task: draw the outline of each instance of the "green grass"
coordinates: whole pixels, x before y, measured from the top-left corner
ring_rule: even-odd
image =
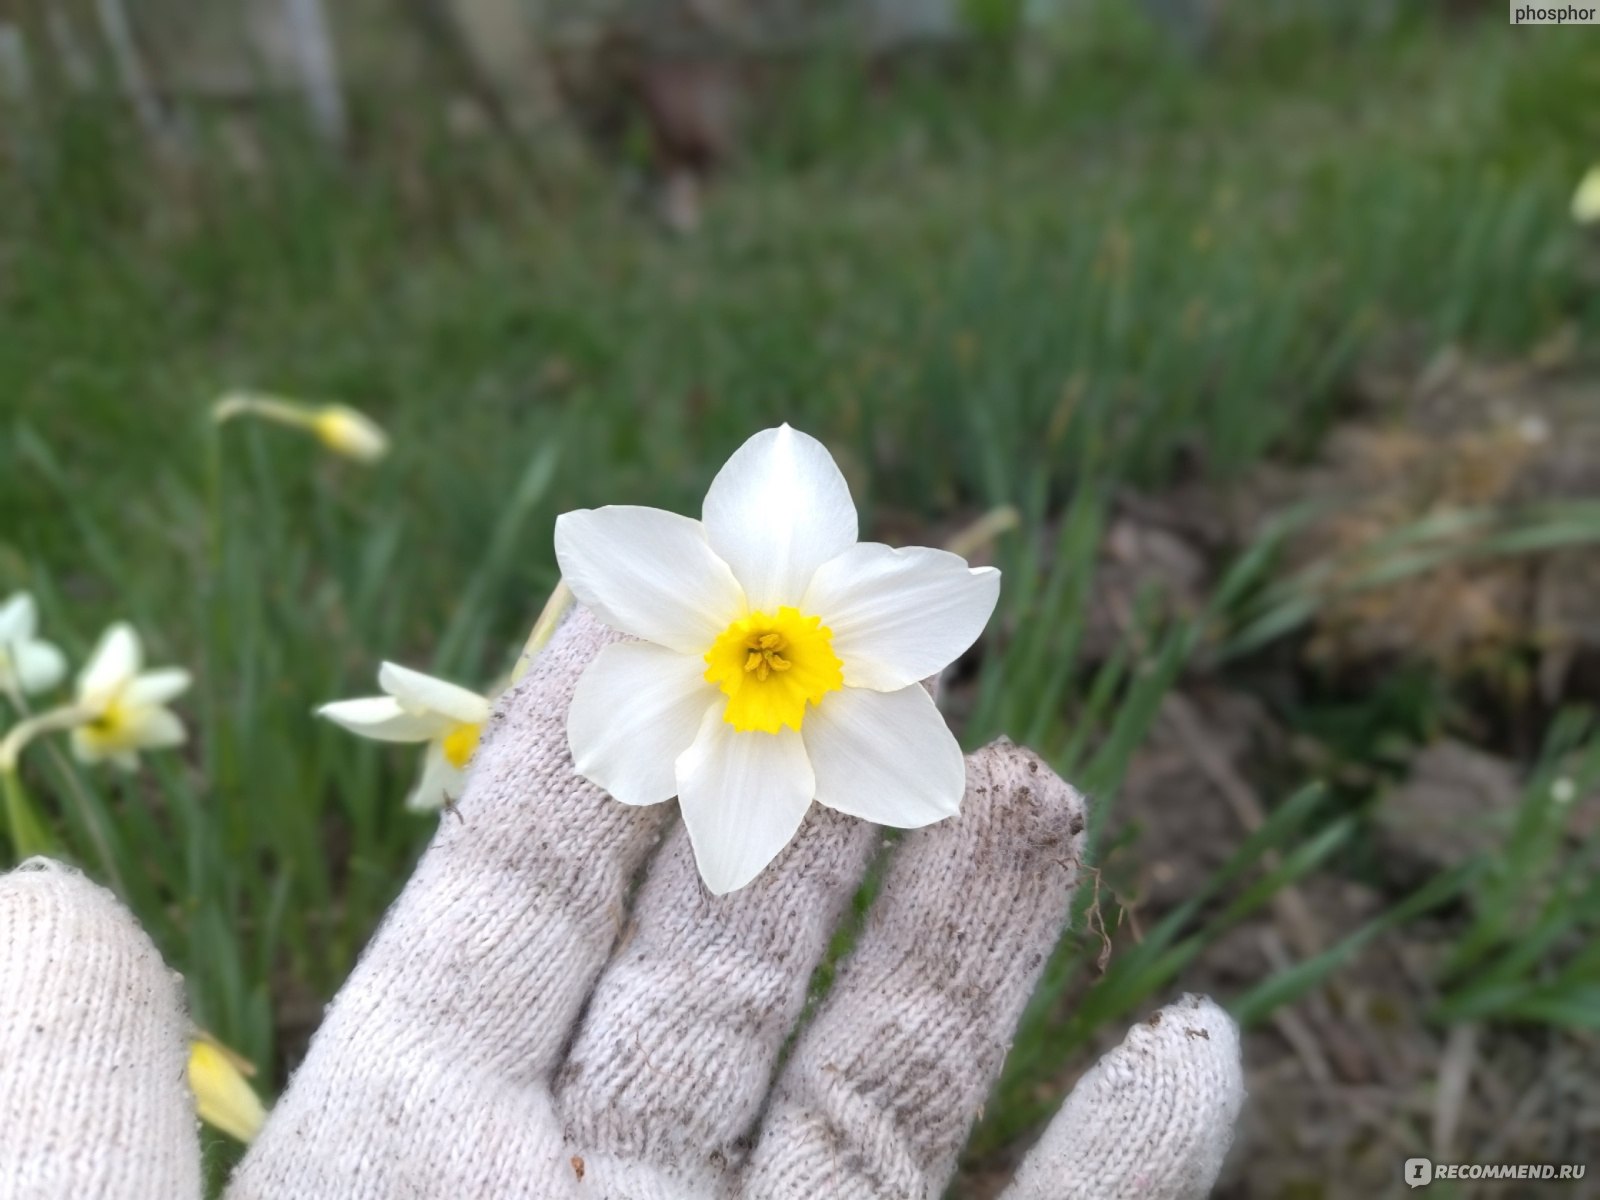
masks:
[[[1223,476],[1274,453],[1308,453],[1341,400],[1347,370],[1374,338],[1397,327],[1499,349],[1527,348],[1568,320],[1590,333],[1600,317],[1565,210],[1570,187],[1600,143],[1600,56],[1569,30],[1520,37],[1491,21],[1452,28],[1418,21],[1377,37],[1347,28],[1276,28],[1197,63],[1122,25],[1031,50],[1019,75],[982,61],[957,81],[914,67],[886,93],[836,64],[802,78],[713,196],[703,237],[683,242],[658,235],[602,167],[534,185],[515,157],[372,109],[358,162],[328,164],[269,113],[260,123],[278,167],[249,174],[208,150],[178,176],[150,170],[113,114],[61,101],[0,201],[0,510],[0,590],[32,588],[52,634],[81,657],[105,622],[127,616],[146,633],[154,661],[192,666],[200,682],[182,706],[195,738],[129,779],[80,770],[49,746],[29,751],[26,783],[69,853],[124,895],[187,979],[196,1020],[253,1059],[273,1064],[282,1013],[331,996],[428,836],[430,823],[400,811],[412,756],[356,742],[310,716],[318,701],[368,692],[385,656],[481,685],[502,674],[555,578],[549,531],[556,512],[602,501],[694,509],[715,466],[752,431],[785,419],[827,440],[851,478],[868,529],[933,529],[1011,503],[1023,521],[994,548],[1008,582],[978,662],[963,734],[972,745],[1003,731],[1032,743],[1107,804],[1163,693],[1207,629],[1141,617],[1123,652],[1091,674],[1079,660],[1084,604],[1109,499],[1124,485],[1157,485],[1186,463]],[[1082,963],[1071,945],[1030,1012],[990,1137],[1013,1137],[1040,1113],[1037,1090],[1099,1021],[1117,1021],[1173,977],[1198,936],[1180,921],[1075,1019],[1053,1002]],[[394,455],[374,469],[331,460],[283,429],[208,426],[208,403],[235,386],[343,400],[372,411],[394,435]],[[1289,872],[1320,862],[1349,830],[1288,805]],[[1222,924],[1266,898],[1247,857],[1222,887]]]

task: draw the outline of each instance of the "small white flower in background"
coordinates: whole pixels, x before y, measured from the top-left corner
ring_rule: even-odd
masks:
[[[250,393],[230,393],[217,401],[212,410],[213,419],[219,424],[243,416],[252,416],[285,426],[307,430],[327,448],[347,458],[369,463],[379,460],[388,452],[389,437],[376,422],[360,411],[343,404],[309,405],[276,396]]]
[[[435,809],[460,796],[468,766],[476,750],[492,704],[487,698],[452,683],[385,661],[377,678],[386,695],[329,703],[318,708],[319,714],[359,735],[381,741],[428,744],[422,774],[406,802],[408,807],[420,810]]]
[[[1600,220],[1600,163],[1590,167],[1581,180],[1573,196],[1571,203],[1571,214],[1574,220],[1581,224],[1591,224]]]
[[[128,623],[117,623],[107,630],[78,679],[75,707],[81,715],[71,730],[73,749],[80,760],[89,763],[108,761],[127,770],[136,768],[140,751],[178,746],[187,739],[183,724],[167,704],[188,689],[192,681],[189,672],[180,668],[143,669],[143,650],[138,634]]]
[[[67,668],[66,658],[58,647],[38,637],[38,615],[33,596],[19,591],[0,605],[0,691],[31,694],[51,689],[64,678]]]
[[[644,640],[606,646],[580,679],[568,717],[569,742],[578,772],[627,805],[649,805],[677,796],[702,877],[711,891],[721,895],[747,884],[788,844],[812,801],[884,825],[913,829],[956,814],[965,789],[963,754],[921,681],[946,667],[977,639],[998,601],[999,573],[944,551],[857,542],[857,515],[845,480],[823,444],[785,425],[750,438],[718,473],[705,498],[701,521],[652,508],[619,506],[565,513],[556,523],[555,545],[563,576],[577,598],[607,625]]]

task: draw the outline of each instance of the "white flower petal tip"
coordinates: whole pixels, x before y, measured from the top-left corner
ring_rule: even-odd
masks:
[[[702,878],[710,893],[723,895],[747,885],[785,848],[796,833],[815,792],[815,782],[800,735],[787,729],[775,734],[738,732],[723,720],[719,705],[707,710],[695,741],[676,761],[680,807]]]
[[[1570,208],[1572,217],[1577,223],[1585,225],[1593,224],[1600,220],[1600,164],[1596,164],[1585,173],[1573,195]]]
[[[563,514],[556,520],[555,551],[565,581],[579,601],[600,620],[614,629],[688,654],[700,652],[745,608],[745,597],[728,565],[712,552],[700,522],[663,510],[631,506],[612,506]]]
[[[554,530],[557,556],[572,593],[602,621],[644,641],[610,645],[591,662],[579,682],[568,715],[568,740],[576,772],[626,804],[654,804],[676,795],[706,888],[719,896],[748,884],[789,844],[812,801],[882,824],[915,829],[960,813],[966,768],[957,743],[919,681],[944,669],[977,640],[998,603],[1000,573],[941,550],[857,544],[857,515],[845,479],[822,443],[785,425],[750,437],[716,476],[706,494],[702,522],[652,509],[604,508],[563,514]]]
[[[986,627],[998,600],[1001,574],[994,567],[969,568],[964,560],[945,551],[920,547],[896,549],[877,543],[859,543],[823,565],[814,575],[801,606],[803,610],[822,614],[833,633],[833,647],[845,665],[846,685],[893,691],[938,673],[967,650]]]
[[[708,489],[702,513],[710,548],[731,567],[754,610],[766,611],[797,602],[817,568],[855,543],[858,531],[857,513],[844,477],[822,442],[785,425],[753,435],[726,463]]]
[[[36,604],[31,594],[19,591],[0,605],[0,691],[33,694],[54,688],[66,675],[67,665],[65,656],[58,647],[38,637],[38,616]]]
[[[844,813],[890,827],[919,828],[958,814],[966,786],[966,767],[960,748],[926,690],[916,684],[890,693],[847,687],[808,717],[802,734],[816,780],[817,802]]]
[[[481,723],[488,718],[491,706],[487,698],[460,686],[391,662],[384,662],[380,668],[378,679],[380,687],[410,713],[437,713],[462,723]]]
[[[422,813],[435,812],[456,801],[464,790],[466,771],[451,762],[440,743],[430,743],[424,755],[422,768],[416,783],[406,798],[405,806],[409,811]]]

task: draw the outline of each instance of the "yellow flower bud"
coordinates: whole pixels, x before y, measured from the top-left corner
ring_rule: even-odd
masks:
[[[247,1143],[255,1138],[265,1123],[266,1111],[259,1098],[246,1080],[246,1075],[255,1073],[253,1066],[206,1034],[199,1034],[192,1040],[187,1074],[190,1087],[195,1097],[197,1113],[201,1120],[237,1140]]]
[[[314,433],[323,444],[337,453],[362,462],[373,462],[383,457],[388,449],[388,438],[383,429],[363,413],[344,405],[330,405],[319,410],[313,415],[311,427]]]
[[[386,455],[389,445],[388,436],[378,424],[362,412],[343,404],[311,406],[277,396],[247,393],[230,393],[219,399],[212,408],[213,420],[220,424],[245,415],[287,426],[307,430],[327,448],[343,456],[367,463],[374,462]]]

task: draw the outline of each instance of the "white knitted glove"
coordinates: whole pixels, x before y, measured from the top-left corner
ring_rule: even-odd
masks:
[[[333,1005],[304,1062],[230,1184],[228,1200],[381,1200],[746,1198],[939,1197],[1004,1057],[1011,1031],[1069,912],[1084,824],[1082,798],[1029,752],[1002,742],[971,756],[961,817],[907,834],[893,854],[865,928],[827,996],[781,1058],[806,1004],[810,978],[882,838],[876,828],[817,806],[781,857],[750,886],[720,899],[705,893],[672,806],[624,807],[573,774],[563,719],[579,672],[610,635],[582,613],[570,618],[492,718],[467,788]],[[0,879],[0,1197],[33,1200],[192,1200],[201,1194],[179,987],[144,933],[110,895],[69,869],[36,859]],[[1189,997],[1142,1023],[1083,1079],[1005,1194],[1009,1200],[1200,1197],[1214,1182],[1242,1097],[1237,1030],[1212,1001]]]

